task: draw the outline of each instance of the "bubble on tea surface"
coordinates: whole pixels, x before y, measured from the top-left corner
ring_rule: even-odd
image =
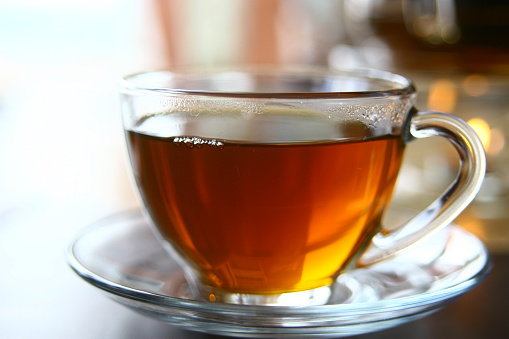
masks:
[[[386,106],[388,105],[380,104],[378,105],[374,105],[368,108],[366,108],[362,115],[363,116],[363,120],[371,126],[375,128],[379,128],[381,124],[391,121],[387,118],[390,118],[392,111]]]
[[[215,139],[208,139],[196,137],[183,136],[181,137],[175,137],[173,140],[174,144],[178,147],[182,145],[190,149],[197,148],[199,149],[205,145],[207,146],[211,146],[215,147],[219,149],[223,149],[224,147],[224,143]]]

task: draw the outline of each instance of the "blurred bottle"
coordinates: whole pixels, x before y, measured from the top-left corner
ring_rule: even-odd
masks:
[[[152,0],[151,14],[157,26],[155,30],[162,46],[159,50],[162,57],[159,62],[168,65],[213,65],[259,63],[286,63],[323,64],[327,62],[328,51],[342,39],[341,16],[342,2],[327,0]]]

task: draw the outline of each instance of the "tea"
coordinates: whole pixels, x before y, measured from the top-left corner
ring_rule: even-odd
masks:
[[[159,136],[131,130],[126,133],[134,175],[147,210],[160,232],[198,272],[204,284],[228,291],[256,294],[279,293],[312,289],[330,284],[369,237],[379,229],[381,214],[390,198],[402,160],[403,144],[401,137],[390,135],[328,141],[284,142],[257,142],[206,138],[190,135]]]

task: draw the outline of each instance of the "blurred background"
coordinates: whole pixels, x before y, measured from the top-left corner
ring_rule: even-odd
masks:
[[[60,308],[65,297],[73,298],[77,291],[65,262],[64,251],[74,235],[96,219],[137,206],[125,164],[117,88],[118,77],[128,73],[180,65],[218,65],[248,63],[302,63],[349,67],[366,66],[394,71],[413,78],[419,91],[418,107],[456,114],[469,122],[482,139],[488,158],[487,178],[477,199],[458,219],[458,223],[481,237],[493,252],[509,251],[509,144],[509,3],[501,0],[100,0],[1,0],[0,5],[0,268],[3,277],[0,283],[2,305],[0,319],[8,320],[3,333],[20,333],[19,324],[28,319],[44,333],[45,321],[39,314]],[[456,155],[450,146],[438,139],[411,144],[398,187],[397,201],[418,208],[430,201],[453,179],[457,166]],[[75,322],[76,314],[59,314]],[[33,298],[32,293],[45,293],[45,298]]]

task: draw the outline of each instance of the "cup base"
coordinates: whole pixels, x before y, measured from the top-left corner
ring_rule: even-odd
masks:
[[[332,293],[330,285],[310,290],[275,294],[258,294],[236,293],[215,289],[211,287],[200,288],[202,294],[206,300],[213,302],[244,305],[273,306],[304,306],[325,305],[329,300]]]

